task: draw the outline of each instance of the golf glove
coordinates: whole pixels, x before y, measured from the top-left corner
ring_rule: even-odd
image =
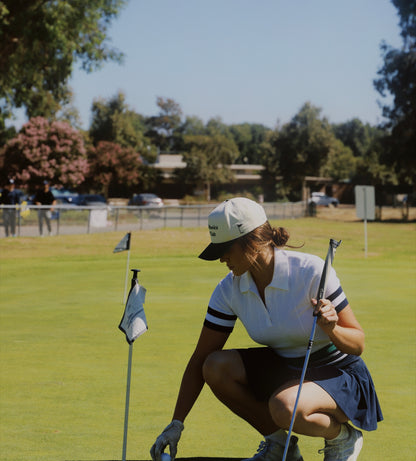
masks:
[[[181,436],[184,426],[182,422],[178,420],[173,420],[163,431],[157,438],[155,442],[150,451],[151,456],[154,461],[161,461],[161,455],[164,451],[169,444],[170,451],[171,461],[174,461],[176,456],[177,450],[177,445]]]

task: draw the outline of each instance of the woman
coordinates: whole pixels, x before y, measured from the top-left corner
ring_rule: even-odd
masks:
[[[299,252],[284,250],[289,237],[285,229],[272,229],[263,208],[253,201],[243,198],[235,198],[222,203],[211,212],[208,220],[211,243],[199,257],[208,260],[218,259],[229,267],[230,273],[217,285],[210,299],[208,310],[198,343],[184,373],[172,421],[157,439],[151,450],[152,459],[159,461],[162,452],[169,445],[172,460],[176,455],[178,442],[183,428],[183,423],[206,381],[218,399],[236,414],[247,421],[265,437],[257,452],[249,461],[281,461],[296,398],[300,376],[313,321],[313,307],[318,315],[318,326],[306,376],[298,405],[293,430],[297,434],[325,438],[324,461],[352,461],[357,459],[362,446],[362,432],[351,426],[348,420],[361,429],[374,430],[382,419],[382,415],[371,377],[360,355],[364,348],[364,333],[353,313],[334,270],[330,270],[325,297],[317,304],[316,297],[324,262],[318,257]],[[249,349],[222,350],[239,317],[252,339],[263,346]],[[297,443],[297,437],[292,436],[286,461],[302,461]]]

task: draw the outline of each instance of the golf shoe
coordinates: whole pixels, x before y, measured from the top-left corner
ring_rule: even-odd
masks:
[[[339,437],[338,437],[332,441],[325,441],[325,448],[320,450],[319,453],[324,453],[324,461],[353,461],[357,460],[363,444],[363,437],[361,431],[357,430],[347,423],[343,425],[345,429],[342,432],[346,435],[340,439]]]
[[[281,461],[283,457],[285,447],[279,443],[275,441],[270,440],[266,440],[261,442],[258,449],[256,454],[251,458],[246,459],[242,461]],[[290,444],[286,458],[286,461],[304,461],[300,453],[299,448],[297,444],[298,439],[296,436],[292,436],[290,440]]]

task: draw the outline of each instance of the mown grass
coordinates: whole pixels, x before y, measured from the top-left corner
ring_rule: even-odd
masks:
[[[0,460],[102,460],[121,459],[128,345],[117,327],[124,309],[122,304],[127,253],[112,254],[112,250],[124,234],[118,232],[94,235],[7,239],[0,239],[1,286],[0,325],[0,432]],[[325,256],[329,237],[343,240],[334,264],[356,315],[366,331],[366,348],[364,357],[372,373],[385,416],[377,431],[366,434],[361,460],[414,460],[416,350],[415,337],[415,264],[416,254],[415,225],[409,224],[369,223],[368,257],[364,258],[363,223],[325,221],[313,218],[278,222],[290,230],[293,244],[305,243],[301,250]],[[207,242],[207,231],[199,229],[169,229],[133,233],[130,266],[140,268],[139,280],[147,289],[145,309],[150,330],[134,343],[128,447],[128,459],[149,459],[148,451],[155,438],[170,420],[182,372],[200,331],[209,297],[217,281],[227,272],[221,264],[202,261],[195,258]],[[258,434],[226,409],[205,389],[186,422],[178,457],[205,456],[247,457],[256,450],[259,440]],[[301,437],[301,447],[305,460],[320,460],[317,450],[322,447],[322,440]],[[226,346],[249,346],[251,341],[239,325]]]

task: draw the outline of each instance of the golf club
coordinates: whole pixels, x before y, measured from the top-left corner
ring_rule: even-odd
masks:
[[[293,429],[296,413],[301,391],[307,368],[314,340],[318,316],[314,309],[313,315],[314,317],[313,324],[309,340],[306,354],[300,380],[296,399],[285,445],[282,461],[286,461],[286,458],[289,447],[291,434]],[[317,297],[317,306],[319,305],[319,301],[324,298],[328,276],[334,257],[337,247],[341,244],[341,240],[337,241],[333,239],[330,239],[329,246],[321,277]]]

